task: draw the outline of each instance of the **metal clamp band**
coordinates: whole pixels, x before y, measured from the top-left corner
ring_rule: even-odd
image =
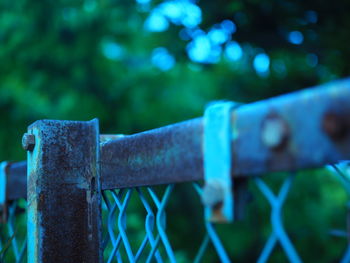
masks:
[[[208,106],[205,111],[204,118],[204,172],[205,184],[202,197],[203,204],[206,206],[205,213],[206,219],[213,222],[231,222],[234,218],[234,202],[232,190],[233,184],[231,177],[231,142],[232,138],[231,115],[231,111],[239,105],[232,102],[217,102]]]

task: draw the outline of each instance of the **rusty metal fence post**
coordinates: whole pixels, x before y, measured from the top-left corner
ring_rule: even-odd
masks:
[[[282,208],[291,185],[290,177],[285,182],[277,196],[260,177],[265,173],[280,171],[293,171],[333,164],[350,159],[350,79],[344,79],[318,87],[243,106],[221,118],[215,116],[208,126],[218,124],[219,129],[209,133],[212,146],[217,144],[224,131],[223,139],[226,155],[222,156],[211,149],[209,159],[204,152],[213,147],[206,147],[205,141],[208,124],[206,117],[191,120],[128,136],[100,135],[97,119],[89,122],[44,120],[33,123],[23,138],[23,147],[28,153],[27,161],[16,163],[4,162],[0,170],[0,212],[3,220],[0,231],[0,262],[23,262],[26,252],[26,245],[28,239],[28,262],[87,262],[102,262],[103,252],[107,262],[124,260],[146,262],[153,260],[160,262],[166,257],[172,263],[178,259],[167,236],[166,206],[176,183],[207,180],[205,166],[215,167],[212,179],[224,179],[216,176],[217,166],[210,166],[219,158],[220,164],[225,170],[224,186],[232,186],[230,180],[235,180],[233,201],[238,205],[233,209],[229,200],[230,218],[235,209],[242,212],[249,193],[241,186],[256,175],[255,183],[271,205],[271,221],[272,231],[258,261],[266,261],[270,256],[278,240],[291,262],[299,262],[300,258],[283,225]],[[229,256],[212,222],[205,221],[205,236],[197,254],[195,263],[205,258],[204,253],[211,241],[221,262],[230,262]],[[130,202],[133,193],[146,211],[144,232],[134,239],[131,231],[127,231]],[[212,184],[214,191],[208,191],[195,182],[194,187],[205,205],[221,208],[224,195],[222,187]],[[17,242],[16,217],[27,209],[27,236]],[[350,176],[334,166],[335,171],[341,179],[346,181],[346,188],[349,193]],[[341,262],[349,262],[350,256],[349,244]],[[168,185],[163,192],[152,188],[158,185]],[[101,195],[104,200],[103,223],[101,213]],[[341,236],[349,236],[343,230]]]
[[[99,153],[99,129],[97,119],[88,122],[43,120],[34,123],[29,128],[23,139],[23,143],[28,152],[28,191],[27,195],[28,203],[28,254],[28,263],[41,262],[102,262],[101,241],[101,225]]]

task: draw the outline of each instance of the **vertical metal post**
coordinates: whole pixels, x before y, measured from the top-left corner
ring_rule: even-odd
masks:
[[[27,176],[28,190],[28,263],[41,262],[102,262],[101,235],[100,179],[99,156],[99,134],[98,119],[87,122],[42,120],[34,123],[28,129],[28,135],[35,138],[35,147],[28,150],[28,172]]]

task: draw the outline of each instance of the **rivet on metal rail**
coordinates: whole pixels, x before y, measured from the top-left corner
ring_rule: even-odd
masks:
[[[202,201],[206,208],[205,211],[205,215],[206,219],[212,222],[232,222],[234,218],[234,201],[232,191],[233,183],[231,177],[231,141],[232,137],[231,120],[231,111],[239,105],[232,102],[215,102],[207,107],[205,111],[204,118],[204,174],[205,184],[202,196]]]

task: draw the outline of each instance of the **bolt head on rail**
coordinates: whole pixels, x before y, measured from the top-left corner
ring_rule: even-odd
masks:
[[[22,146],[24,150],[29,151],[33,151],[35,146],[35,136],[32,134],[25,133],[22,139]]]

